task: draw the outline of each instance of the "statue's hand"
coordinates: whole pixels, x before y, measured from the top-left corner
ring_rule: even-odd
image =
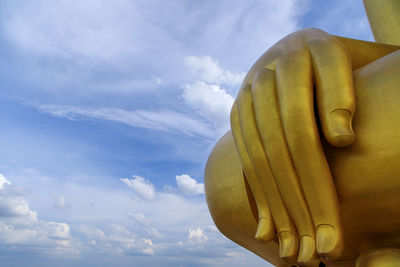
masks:
[[[266,241],[272,239],[271,230],[274,224],[279,238],[280,256],[290,262],[309,263],[319,255],[331,259],[339,257],[343,247],[342,229],[339,216],[339,204],[332,177],[321,144],[316,119],[320,120],[324,136],[331,145],[341,147],[351,144],[355,137],[351,127],[351,122],[355,109],[351,59],[347,50],[338,38],[316,29],[306,29],[290,35],[278,42],[259,59],[247,75],[231,112],[231,127],[244,171],[257,202],[259,217],[259,223],[256,238]],[[315,118],[314,97],[317,103],[319,118]],[[314,96],[314,84],[317,92]],[[272,214],[272,223],[269,214]]]

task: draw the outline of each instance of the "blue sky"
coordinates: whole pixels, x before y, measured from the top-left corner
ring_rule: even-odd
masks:
[[[372,39],[361,1],[274,0],[254,1],[190,1],[58,0],[14,1],[0,0],[0,124],[0,261],[3,266],[186,266],[267,266],[264,261],[234,244],[217,231],[208,213],[204,197],[203,172],[208,155],[216,141],[229,127],[229,110],[242,78],[255,60],[273,44],[286,35],[303,27],[316,27],[337,35],[367,40]]]

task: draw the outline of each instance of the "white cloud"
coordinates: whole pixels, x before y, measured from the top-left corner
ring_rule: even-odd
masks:
[[[188,234],[188,239],[197,243],[202,243],[207,241],[208,239],[207,234],[206,236],[201,228],[196,228],[198,229],[189,229]]]
[[[184,85],[184,90],[182,96],[186,104],[195,110],[209,121],[212,122],[219,133],[222,133],[229,129],[229,116],[232,105],[234,101],[234,98],[218,85],[211,85],[206,83],[202,81],[198,81],[191,84]]]
[[[111,121],[122,123],[130,126],[174,133],[184,134],[191,136],[199,136],[209,138],[216,134],[205,124],[197,120],[191,118],[181,113],[169,110],[157,111],[136,110],[130,111],[117,108],[84,108],[73,106],[47,105],[34,105],[40,112],[57,117],[65,118],[71,120],[82,120],[95,119]]]
[[[243,253],[236,251],[230,251],[226,253],[226,256],[231,257],[239,257],[243,256]]]
[[[105,234],[102,230],[95,227],[92,227],[87,225],[81,224],[78,228],[77,230],[83,234],[89,239],[93,240],[96,242],[95,240],[101,240],[105,239],[106,235]]]
[[[68,239],[71,237],[70,232],[70,227],[69,225],[65,223],[49,222],[47,224],[48,229],[47,227],[48,236],[60,239]]]
[[[9,181],[0,173],[0,184],[1,182],[0,191],[0,218],[6,218],[11,220],[15,220],[21,218],[21,222],[31,223],[38,221],[37,216],[37,212],[30,210],[29,203],[17,192],[22,190],[12,190],[14,189]]]
[[[112,242],[118,243],[125,244],[128,249],[134,246],[135,240],[135,234],[133,233],[129,230],[123,225],[119,224],[111,224],[108,226],[110,233],[106,238],[107,241]]]
[[[153,243],[151,239],[142,238],[144,239],[142,239],[143,243],[144,243],[150,246],[153,246]]]
[[[154,228],[154,223],[145,215],[142,213],[137,213],[129,212],[128,215],[129,219],[130,218],[144,228],[147,234],[156,238],[160,238],[164,237],[164,235],[160,233],[158,229],[155,226]]]
[[[209,56],[198,57],[194,56],[189,56],[184,59],[184,64],[189,70],[197,78],[195,79],[201,80],[210,84],[222,85],[223,84],[235,87],[239,86],[243,79],[246,73],[232,73],[231,71],[222,69],[219,64],[217,60],[212,58]]]
[[[0,173],[0,182],[2,186],[0,186],[0,244],[7,244],[17,246],[35,246],[44,253],[69,255],[79,253],[79,246],[72,238],[70,231],[70,227],[68,223],[60,222],[38,220],[37,212],[31,210],[28,202],[24,197],[19,194],[22,190],[14,190],[14,186]]]
[[[180,192],[186,196],[194,196],[202,194],[204,194],[204,184],[200,183],[199,183],[194,179],[189,176],[189,175],[184,174],[182,175],[177,175],[176,177],[177,187]]]
[[[151,248],[145,248],[147,249],[143,249],[141,250],[143,254],[150,255],[154,255],[154,250]]]
[[[163,238],[164,236],[164,235],[160,233],[158,229],[154,227],[153,227],[149,229],[148,228],[147,233],[150,235],[156,238]]]
[[[15,229],[15,227],[11,224],[7,224],[0,220],[0,242],[4,244],[19,244],[23,245],[26,244],[33,243],[32,241],[38,236],[38,232],[34,229]]]
[[[125,225],[119,224],[109,224],[101,228],[92,226],[91,225],[81,224],[77,229],[81,234],[85,235],[88,240],[91,240],[87,243],[93,246],[95,246],[94,250],[98,253],[110,254],[122,254],[139,253],[148,255],[152,255],[155,253],[154,249],[156,246],[150,238],[137,238],[137,234],[130,230]]]
[[[4,174],[0,174],[0,190],[4,189],[4,185],[7,184],[9,185],[11,183],[2,175]]]
[[[155,190],[153,184],[152,184],[147,180],[146,180],[142,177],[136,175],[132,175],[134,179],[120,178],[120,180],[124,183],[136,193],[141,198],[149,200],[154,199],[155,195]]]
[[[90,225],[82,224],[76,229],[81,233],[84,234],[89,241],[92,246],[96,246],[96,251],[102,253],[122,254],[130,252],[136,251],[141,248],[136,244],[135,238],[135,234],[130,231],[124,226],[120,224],[110,224],[104,227],[108,229],[102,229]]]
[[[184,59],[184,64],[193,75],[194,82],[183,85],[184,91],[183,89],[182,97],[187,105],[213,124],[219,135],[225,133],[229,128],[229,116],[232,105],[234,101],[234,97],[226,91],[226,87],[231,88],[231,91],[237,91],[245,75],[244,73],[232,73],[231,71],[222,69],[219,65],[218,61],[208,56],[201,57],[189,56]]]
[[[149,225],[151,224],[151,220],[148,218],[142,213],[128,213],[128,216],[140,224],[145,225]]]
[[[19,216],[20,217],[26,217],[37,218],[36,213],[30,210],[28,202],[26,200],[19,196],[4,194],[7,192],[0,192],[0,216],[9,217]]]
[[[165,185],[163,189],[166,192],[170,194],[181,194],[188,197],[193,196],[200,195],[204,194],[204,184],[198,182],[187,174],[183,174],[181,175],[177,175],[176,178],[177,187],[172,186],[168,185]]]

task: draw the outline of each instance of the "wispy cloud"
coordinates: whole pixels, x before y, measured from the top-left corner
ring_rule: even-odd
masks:
[[[146,217],[147,216],[142,213],[128,213],[128,216],[138,223],[142,225],[149,225],[151,224],[151,220]]]
[[[65,118],[71,120],[84,120],[93,119],[111,121],[122,123],[129,126],[173,133],[184,134],[190,136],[197,136],[211,138],[216,135],[210,126],[198,120],[189,117],[181,113],[169,110],[157,111],[135,110],[127,110],[116,108],[85,108],[73,106],[50,105],[38,104],[34,105],[39,111],[56,117]]]

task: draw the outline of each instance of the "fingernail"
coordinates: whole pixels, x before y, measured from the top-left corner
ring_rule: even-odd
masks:
[[[345,109],[337,109],[330,113],[330,119],[329,121],[330,125],[330,129],[334,135],[330,138],[334,139],[332,141],[336,146],[343,147],[351,144],[355,140],[355,135],[352,128],[351,121],[351,112]]]
[[[291,258],[295,253],[295,243],[294,236],[291,232],[285,231],[279,233],[279,254],[281,258]]]
[[[297,261],[301,265],[306,265],[311,261],[313,260],[315,252],[315,240],[310,236],[302,236],[301,240],[300,241],[300,249]]]
[[[317,227],[316,236],[316,243],[317,251],[320,255],[324,257],[328,257],[333,251],[336,247],[338,240],[337,234],[334,227],[330,225],[321,225]]]
[[[267,242],[271,240],[272,240],[274,231],[271,230],[271,222],[265,218],[260,216],[257,229],[255,236],[255,239],[259,241]]]

